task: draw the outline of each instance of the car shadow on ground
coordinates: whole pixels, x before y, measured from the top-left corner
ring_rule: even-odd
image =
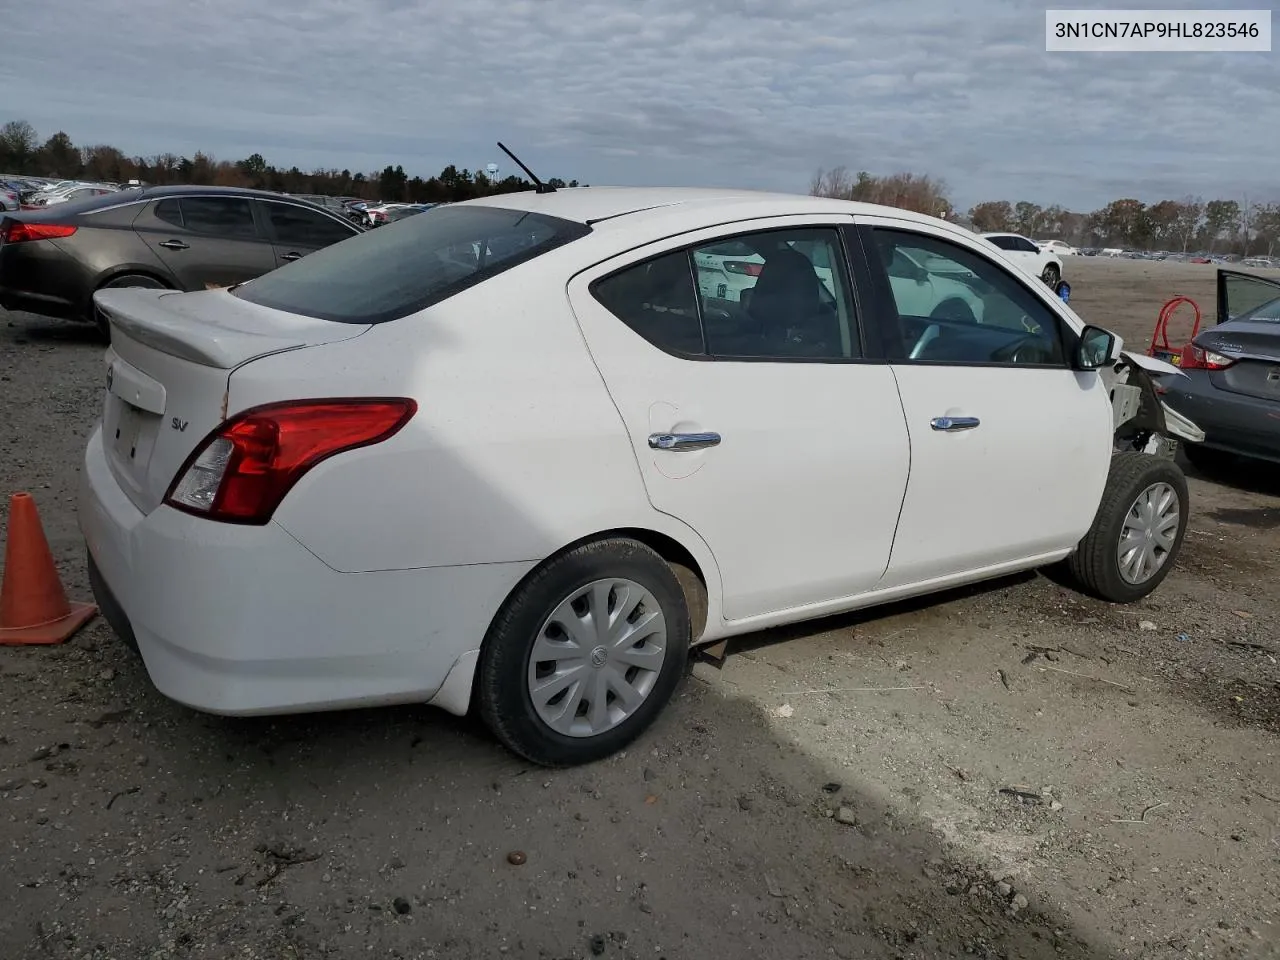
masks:
[[[1055,568],[1039,571],[1029,571],[1005,575],[989,580],[858,610],[775,627],[732,638],[727,643],[725,655],[748,652],[826,631],[850,630],[864,624],[946,605],[957,601],[1006,591],[1011,587],[1036,581],[1040,576],[1065,583],[1065,575]]]
[[[130,652],[118,661],[127,698],[106,711],[80,711],[32,792],[24,810],[27,842],[10,853],[7,869],[18,883],[0,897],[0,914],[18,921],[2,938],[26,946],[28,955],[71,956],[89,940],[49,937],[50,921],[70,898],[102,896],[85,936],[114,955],[136,955],[159,941],[187,946],[178,956],[236,957],[247,930],[263,955],[348,956],[374,949],[382,956],[495,957],[764,957],[1097,958],[1114,956],[1030,888],[1008,889],[1003,879],[961,862],[908,811],[889,806],[856,777],[834,774],[779,736],[758,704],[722,694],[690,675],[657,726],[623,754],[589,766],[553,771],[530,766],[500,748],[477,722],[423,707],[386,708],[271,719],[226,719],[192,713],[153,691],[138,658]],[[100,621],[85,642],[121,656],[123,646]]]
[[[1247,493],[1280,498],[1280,465],[1266,461],[1241,458],[1225,458],[1222,464],[1199,466],[1191,465],[1184,456],[1180,456],[1178,462],[1188,476]]]

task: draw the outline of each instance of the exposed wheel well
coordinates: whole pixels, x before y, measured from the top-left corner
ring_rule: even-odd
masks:
[[[616,536],[634,539],[653,549],[673,568],[684,592],[691,618],[691,642],[696,645],[705,629],[708,612],[708,594],[705,574],[689,551],[676,540],[662,533],[642,528],[623,528],[605,532],[585,539],[599,539]]]

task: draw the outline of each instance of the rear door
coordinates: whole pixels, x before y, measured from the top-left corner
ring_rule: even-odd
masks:
[[[258,200],[258,210],[271,237],[276,264],[281,265],[298,259],[314,251],[352,237],[360,232],[351,224],[328,213],[281,201]]]
[[[1047,302],[1047,288],[988,254],[981,244],[929,226],[888,217],[859,217],[859,235],[871,261],[876,312],[899,388],[911,444],[911,474],[884,587],[891,588],[1015,565],[1073,547],[1091,525],[1109,469],[1112,447],[1112,413],[1106,389],[1097,371],[1075,372],[1067,362],[1077,335]],[[890,276],[900,256],[917,265],[924,275],[903,279]],[[938,292],[929,297],[906,294],[918,284]]]
[[[851,597],[874,589],[886,568],[910,462],[908,439],[892,372],[866,343],[850,279],[841,226],[851,224],[850,217],[771,219],[689,234],[641,248],[579,274],[569,284],[570,303],[627,430],[653,507],[686,523],[709,545],[721,572],[724,616],[736,622]],[[745,287],[726,285],[719,261],[727,252],[759,267]]]
[[[229,286],[252,279],[275,268],[276,260],[272,245],[254,217],[252,201],[246,197],[209,195],[164,198],[151,203],[134,224],[134,228],[172,273],[183,290],[191,291]]]

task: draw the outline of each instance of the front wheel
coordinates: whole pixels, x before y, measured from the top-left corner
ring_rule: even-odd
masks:
[[[1093,524],[1067,563],[1073,579],[1087,592],[1103,600],[1120,603],[1133,603],[1154,591],[1170,572],[1180,551],[1188,520],[1188,489],[1185,475],[1173,461],[1142,453],[1126,452],[1113,455],[1109,476]]]
[[[487,634],[478,667],[477,696],[480,714],[496,737],[516,754],[543,766],[568,766],[596,761],[619,751],[649,727],[669,701],[685,670],[691,637],[690,614],[677,574],[656,552],[636,541],[618,538],[587,543],[567,551],[541,567],[508,598]]]
[[[1056,289],[1057,285],[1061,278],[1061,272],[1058,266],[1054,264],[1049,264],[1044,267],[1041,277],[1043,281],[1051,288]]]

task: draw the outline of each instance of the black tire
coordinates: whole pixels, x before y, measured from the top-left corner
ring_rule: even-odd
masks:
[[[649,727],[669,701],[687,668],[691,632],[688,605],[675,571],[656,552],[638,541],[619,538],[585,543],[555,557],[531,574],[503,604],[484,640],[477,672],[476,695],[480,715],[497,739],[515,754],[542,766],[561,767],[594,762],[618,752]],[[574,592],[597,580],[613,577],[629,579],[648,590],[657,601],[666,621],[667,635],[664,659],[646,699],[626,718],[599,735],[578,737],[555,732],[537,713],[528,690],[527,677],[535,641],[551,613]]]
[[[1061,278],[1061,271],[1056,264],[1047,264],[1041,275],[1042,280],[1052,289],[1056,287]]]
[[[137,287],[153,289],[170,289],[165,283],[153,277],[142,274],[126,274],[114,278],[100,285],[97,289],[103,289],[127,287]],[[93,311],[93,320],[103,338],[110,342],[110,325],[101,315],[99,311],[94,306]]]
[[[1158,587],[1176,563],[1183,541],[1188,520],[1188,486],[1183,472],[1173,461],[1138,452],[1121,452],[1113,456],[1108,479],[1092,526],[1067,562],[1067,568],[1073,580],[1086,592],[1100,599],[1117,603],[1132,603],[1148,595]],[[1167,483],[1173,490],[1178,500],[1177,527],[1173,545],[1154,574],[1143,583],[1131,583],[1122,576],[1117,552],[1126,516],[1140,494],[1156,483]]]

